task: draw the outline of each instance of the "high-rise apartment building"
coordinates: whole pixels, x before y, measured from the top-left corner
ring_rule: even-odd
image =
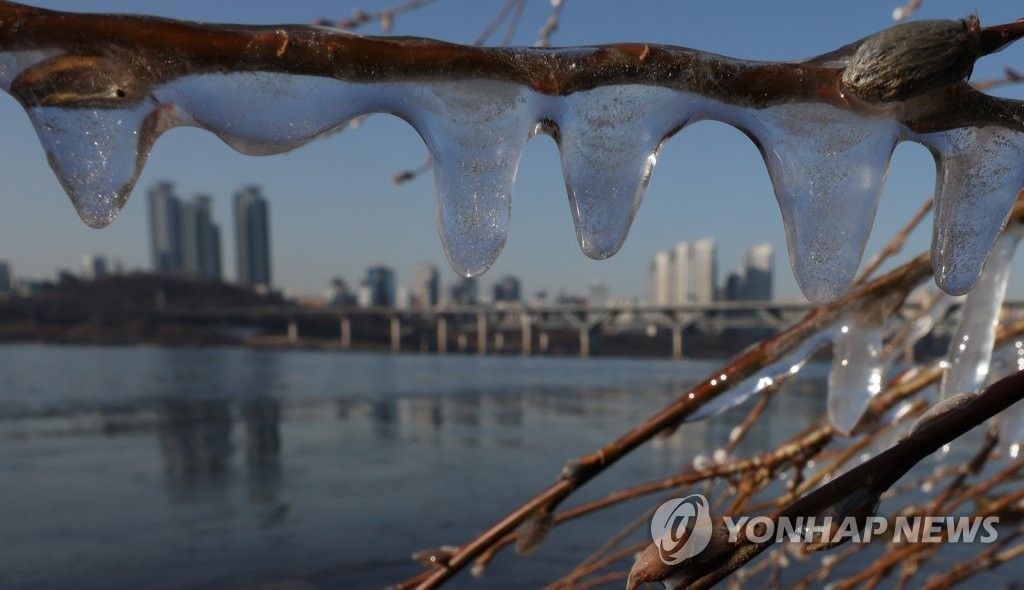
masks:
[[[148,191],[152,268],[155,273],[181,272],[183,261],[181,222],[181,203],[174,190],[173,184],[169,182],[160,182]]]
[[[384,266],[375,266],[367,269],[366,277],[364,284],[368,289],[368,297],[367,306],[379,306],[390,307],[395,305],[396,299],[396,279],[394,270]]]
[[[649,269],[649,303],[656,306],[667,306],[672,304],[671,300],[672,284],[671,277],[672,263],[672,251],[663,251],[655,254]]]
[[[102,278],[108,274],[108,267],[107,258],[102,255],[85,255],[82,260],[82,278],[89,280],[94,280]]]
[[[200,195],[191,201],[184,203],[181,214],[182,246],[182,269],[186,272],[219,280],[222,277],[220,231],[212,216],[212,199],[206,195]]]
[[[705,304],[714,302],[717,298],[717,249],[714,240],[709,237],[691,243],[681,242],[677,244],[670,250],[657,253],[652,261],[649,274],[650,278],[649,299],[652,304],[664,306],[672,305]]]
[[[693,303],[702,304],[713,303],[716,299],[717,275],[717,249],[715,241],[709,237],[693,242],[690,247],[691,254],[689,280]]]
[[[171,182],[159,182],[149,192],[150,234],[153,272],[170,273],[189,273],[219,280],[221,276],[221,254],[220,231],[212,216],[212,198],[203,194],[185,203],[177,195]]]
[[[744,254],[742,270],[742,285],[740,289],[740,295],[743,300],[752,301],[772,301],[773,264],[774,256],[773,246],[769,243],[762,243],[752,247]]]
[[[511,275],[506,275],[493,285],[493,301],[518,302],[521,298],[521,290],[520,281],[515,277]]]
[[[428,263],[422,263],[415,268],[414,275],[414,279],[412,287],[412,295],[416,305],[422,308],[432,308],[438,306],[440,299],[440,273],[435,265]]]
[[[234,208],[238,274],[238,282],[245,285],[269,287],[271,283],[271,252],[269,222],[269,206],[259,186],[249,185],[234,194]]]
[[[609,288],[607,284],[595,278],[590,284],[588,291],[588,297],[587,301],[589,307],[604,307],[608,305],[609,301]]]
[[[673,277],[672,302],[676,305],[685,305],[689,303],[693,300],[693,295],[690,280],[691,256],[690,245],[685,242],[680,242],[672,249],[672,267]]]

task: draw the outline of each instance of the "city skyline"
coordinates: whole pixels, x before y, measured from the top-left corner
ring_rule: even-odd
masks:
[[[160,138],[121,217],[101,232],[83,226],[71,209],[20,106],[11,98],[0,102],[0,115],[8,124],[0,146],[4,152],[11,214],[0,220],[0,256],[11,259],[19,277],[51,277],[60,269],[77,268],[83,253],[103,253],[132,269],[147,268],[149,255],[144,189],[161,179],[172,179],[182,194],[229,195],[247,181],[264,187],[274,211],[274,250],[271,257],[275,286],[295,294],[321,293],[333,275],[357,280],[368,265],[384,262],[408,278],[421,261],[436,265],[446,283],[457,279],[445,260],[435,225],[434,183],[429,172],[399,187],[389,181],[396,172],[417,167],[426,154],[421,140],[405,123],[389,116],[369,116],[361,126],[315,141],[287,155],[255,158],[238,154],[205,131],[175,128]],[[521,162],[514,192],[509,240],[497,263],[483,279],[488,283],[509,274],[519,277],[528,288],[585,294],[594,279],[604,282],[615,297],[646,297],[648,261],[658,245],[714,236],[721,260],[740,260],[747,244],[771,243],[778,254],[773,286],[777,300],[801,299],[785,257],[785,233],[761,156],[745,136],[723,125],[702,122],[688,127],[664,146],[633,227],[621,251],[605,262],[586,259],[576,242],[557,151],[545,136],[531,141]],[[747,17],[738,21],[726,5],[655,3],[640,11],[619,2],[592,0],[585,4],[568,2],[554,43],[564,45],[635,41],[682,45],[741,58],[792,60],[831,50],[891,24],[891,1],[830,6],[808,1],[778,6],[747,6]],[[252,6],[229,2],[218,3],[97,0],[87,7],[65,0],[44,0],[35,3],[55,9],[138,12],[196,20],[254,23],[313,22],[319,17],[344,15],[354,4],[315,2]],[[866,255],[877,253],[934,189],[935,163],[927,150],[908,145],[897,148]],[[492,3],[473,3],[460,9],[440,3],[395,19],[395,34],[431,36],[462,43],[471,41],[494,14]],[[512,44],[531,45],[549,7],[543,2],[528,4]],[[1024,48],[1016,46],[977,63],[975,79],[999,77],[1003,66],[1024,61]],[[958,1],[936,0],[925,3],[914,18],[960,18],[976,8]],[[896,262],[928,249],[930,219],[923,222]],[[979,15],[986,22],[1012,22],[1013,6],[986,5]],[[769,13],[801,33],[785,35],[761,25]],[[214,218],[230,221],[232,204],[221,198],[212,204]],[[1024,272],[1011,275],[1011,298],[1024,294]],[[225,251],[223,276],[235,276],[237,261]],[[222,243],[234,244],[230,223],[222,227]],[[31,233],[59,234],[60,240],[38,241]],[[1010,97],[1023,93],[1024,88],[1008,87],[997,91]],[[388,3],[368,0],[359,5],[368,11]],[[360,33],[381,34],[372,25]]]
[[[717,244],[713,238],[702,238],[692,242],[680,242],[669,249],[656,252],[649,263],[647,303],[658,306],[680,306],[690,304],[706,304],[718,301],[773,301],[774,263],[774,249],[771,243],[761,243],[750,247],[744,252],[741,265],[729,274],[724,282],[719,283]]]

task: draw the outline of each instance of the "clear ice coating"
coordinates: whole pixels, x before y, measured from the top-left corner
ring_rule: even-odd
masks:
[[[912,321],[905,334],[900,350],[893,350],[885,359],[887,369],[891,367],[901,360],[912,360],[914,348],[918,342],[932,331],[938,323],[942,321],[955,303],[962,303],[963,297],[954,297],[939,291],[932,296],[929,301],[927,311]]]
[[[825,104],[785,104],[752,112],[750,129],[761,148],[784,220],[792,265],[800,288],[810,301],[821,302],[833,300],[843,293],[856,274],[873,224],[890,159],[898,139],[900,126],[889,120],[868,118]]]
[[[1013,225],[999,238],[976,286],[966,298],[956,330],[951,339],[946,361],[948,367],[943,376],[939,398],[943,400],[962,392],[976,392],[988,375],[1000,314],[1008,285],[1011,263],[1019,241],[1024,232],[1024,226]]]
[[[828,382],[828,416],[833,426],[841,433],[850,434],[866,411],[872,398],[882,390],[884,372],[884,360],[882,356],[882,344],[884,328],[884,317],[875,310],[869,310],[842,321],[835,333],[832,353],[833,357]]]
[[[966,294],[979,278],[987,256],[1007,219],[1024,180],[1024,134],[997,127],[988,126],[964,128],[923,136],[921,140],[935,150],[938,170],[935,194],[934,227],[932,237],[932,259],[936,283],[945,291],[954,295]]]
[[[975,281],[1024,180],[1024,134],[990,125],[913,136],[886,111],[868,115],[822,102],[795,102],[758,107],[731,105],[718,98],[642,83],[618,83],[557,95],[544,94],[523,84],[480,78],[430,79],[396,82],[348,81],[321,76],[245,71],[187,75],[147,87],[146,94],[120,95],[86,70],[52,70],[50,61],[62,57],[59,49],[0,52],[0,85],[24,104],[56,174],[85,223],[98,228],[111,222],[127,199],[156,137],[176,124],[208,129],[241,153],[263,155],[287,152],[369,113],[391,113],[409,122],[425,141],[434,161],[438,229],[452,268],[464,276],[482,275],[493,263],[506,242],[511,214],[511,196],[521,153],[534,133],[551,133],[558,143],[569,203],[580,247],[591,258],[608,258],[620,249],[641,203],[663,141],[695,119],[713,119],[733,125],[754,139],[764,157],[784,220],[792,266],[803,293],[814,302],[838,298],[855,276],[871,229],[894,145],[903,137],[931,147],[938,163],[933,257],[938,285],[950,293],[965,293]],[[575,58],[588,50],[518,50]],[[135,74],[128,63],[115,62],[103,75]],[[11,88],[31,68],[30,81]]]
[[[818,349],[825,345],[833,336],[831,331],[826,329],[816,332],[793,348],[787,355],[709,401],[700,407],[687,418],[688,421],[696,421],[716,415],[741,404],[751,397],[797,375]]]

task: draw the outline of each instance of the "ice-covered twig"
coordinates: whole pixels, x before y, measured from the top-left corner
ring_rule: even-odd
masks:
[[[385,111],[407,120],[420,134],[433,156],[441,237],[452,266],[465,277],[481,274],[491,266],[506,242],[516,168],[527,141],[538,132],[557,138],[578,240],[587,256],[604,259],[620,249],[639,207],[663,142],[688,124],[711,118],[737,127],[754,140],[764,156],[787,229],[791,258],[800,288],[812,301],[834,300],[853,280],[871,228],[892,150],[899,141],[916,141],[931,148],[939,161],[934,249],[937,283],[949,293],[962,294],[972,287],[1024,177],[1024,103],[985,95],[965,82],[976,60],[1024,36],[1024,22],[982,27],[977,20],[908,22],[815,58],[797,62],[750,62],[674,46],[629,43],[575,48],[479,48],[419,38],[367,38],[324,27],[207,25],[133,16],[60,13],[0,2],[0,86],[22,102],[34,124],[53,167],[84,221],[98,228],[111,222],[127,199],[155,140],[170,126],[189,125],[206,128],[243,153],[263,155],[291,150],[363,114]],[[556,18],[564,3],[555,2],[551,17]]]
[[[793,502],[772,516],[773,520],[837,512],[838,516],[869,516],[873,511],[881,494],[920,461],[953,440],[1024,398],[1024,372],[1020,372],[991,384],[980,394],[938,413],[929,413],[910,434],[894,446]],[[638,560],[631,573],[629,589],[643,582],[671,580],[676,584],[695,589],[709,588],[772,545],[774,541],[773,534],[764,542],[754,542],[741,533],[735,543],[723,542],[714,536],[711,545],[699,557],[701,567],[695,569],[685,561],[674,566],[667,565],[659,557],[656,546],[651,545]]]

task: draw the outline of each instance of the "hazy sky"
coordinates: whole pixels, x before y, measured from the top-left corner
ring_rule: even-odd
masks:
[[[12,260],[18,276],[47,277],[58,268],[78,269],[83,254],[97,253],[120,259],[130,268],[149,268],[145,190],[159,179],[173,180],[184,197],[200,192],[215,195],[215,216],[223,227],[226,274],[234,278],[233,237],[229,205],[231,192],[246,183],[262,184],[271,202],[274,283],[294,292],[317,293],[337,274],[356,283],[368,265],[383,263],[397,268],[400,283],[407,283],[417,262],[432,261],[443,269],[446,283],[456,278],[445,261],[434,221],[434,186],[429,174],[400,187],[389,182],[394,171],[419,166],[426,154],[421,141],[409,125],[390,116],[372,116],[359,128],[316,141],[289,154],[257,158],[239,155],[206,131],[189,128],[171,130],[157,142],[133,196],[118,219],[105,230],[92,230],[80,222],[47,164],[30,124],[13,97],[0,98],[0,149],[6,208],[0,219],[0,257]],[[781,220],[763,163],[752,142],[732,127],[705,121],[682,130],[662,151],[645,199],[624,247],[610,260],[594,261],[583,255],[576,243],[555,144],[543,135],[532,140],[522,159],[515,189],[509,241],[494,267],[483,278],[485,285],[509,272],[522,278],[526,294],[543,288],[583,294],[592,278],[608,282],[613,297],[645,295],[647,265],[653,253],[679,241],[711,236],[718,240],[720,279],[739,263],[744,249],[758,242],[772,242],[776,248],[776,295],[788,299],[799,297],[789,266]],[[563,22],[554,39],[559,46],[638,41],[682,45],[741,58],[775,60],[800,59],[833,49],[890,25],[895,1],[680,2],[676,1],[566,0]],[[395,4],[397,0],[256,2],[176,0],[39,1],[35,4],[56,9],[145,13],[191,20],[269,24],[308,23],[322,17],[347,17],[356,6],[367,11]],[[934,164],[928,151],[916,144],[902,144],[897,148],[866,258],[883,245],[934,189]],[[456,42],[470,42],[501,6],[501,0],[441,0],[435,5],[396,20],[395,34],[430,36]],[[1010,22],[1024,15],[1017,2],[926,0],[916,18],[958,18],[976,12],[984,24]],[[547,0],[530,0],[514,44],[531,44],[551,9]],[[997,76],[1006,64],[1024,68],[1024,45],[983,60],[975,70],[975,79]],[[909,240],[907,250],[914,255],[928,247],[931,220]],[[1015,273],[1011,296],[1024,295],[1024,272]],[[1012,87],[999,91],[1006,96],[1024,97],[1024,88]],[[375,24],[360,32],[381,34]]]

